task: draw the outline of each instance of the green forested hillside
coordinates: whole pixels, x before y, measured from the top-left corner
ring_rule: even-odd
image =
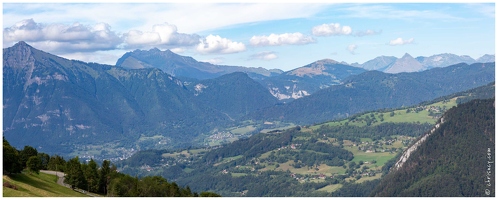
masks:
[[[215,193],[206,191],[200,193],[192,192],[188,186],[182,187],[175,183],[158,176],[134,177],[119,172],[114,164],[107,160],[103,160],[101,167],[92,159],[83,164],[80,160],[78,156],[67,160],[57,155],[50,156],[47,154],[39,152],[34,148],[30,146],[25,146],[23,150],[18,150],[11,146],[4,136],[3,141],[3,196],[8,197],[67,197],[96,196],[121,197],[213,197],[220,196]],[[50,170],[42,173],[41,170]]]
[[[477,93],[494,94],[494,84],[445,97],[433,102],[407,108],[374,111],[356,115],[349,118],[308,127],[307,126],[297,127],[286,130],[276,130],[257,134],[245,139],[241,139],[232,143],[217,147],[198,149],[187,149],[179,151],[151,151],[139,152],[124,162],[117,163],[119,169],[126,173],[142,176],[147,175],[160,175],[170,180],[175,180],[181,185],[188,185],[195,190],[212,190],[224,196],[368,196],[377,185],[383,175],[387,174],[403,151],[422,135],[433,127],[440,116],[449,109],[457,105],[457,100],[471,96],[481,96]],[[418,120],[423,118],[427,121],[422,123]]]
[[[406,162],[398,169],[393,169],[380,183],[373,192],[373,196],[416,196],[420,197],[449,196],[453,197],[486,196],[495,196],[495,173],[494,169],[495,153],[495,107],[494,98],[485,100],[474,100],[451,109],[446,112],[441,120],[441,125],[411,154]]]
[[[252,79],[246,74],[242,72],[237,72],[225,75],[224,75],[214,79],[205,80],[190,84],[189,88],[194,94],[199,101],[226,114],[231,118],[235,120],[251,112],[270,107],[278,103],[278,101],[275,97],[271,95],[269,91],[261,85]]]
[[[56,184],[57,178],[55,175],[51,175],[42,173],[39,174],[26,172],[13,175],[3,175],[3,181],[4,185],[3,190],[3,197],[88,197],[87,195],[80,193],[60,185]],[[7,184],[10,187],[6,187]]]

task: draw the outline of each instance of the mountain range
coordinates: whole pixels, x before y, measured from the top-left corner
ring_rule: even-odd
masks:
[[[387,73],[418,72],[434,68],[444,67],[460,63],[472,64],[478,62],[482,63],[487,62],[494,62],[494,55],[485,55],[475,60],[468,56],[459,56],[447,53],[435,55],[428,57],[421,56],[414,58],[407,52],[402,58],[397,58],[393,56],[379,56],[362,64],[354,63],[350,64],[329,59],[318,60],[309,64],[286,72],[276,69],[269,70],[262,68],[236,66],[216,65],[205,62],[200,62],[191,57],[178,55],[168,50],[162,51],[156,48],[148,50],[137,50],[125,53],[122,57],[118,59],[116,65],[128,69],[158,68],[166,73],[181,79],[192,81],[216,78],[222,75],[234,72],[245,72],[253,79],[257,81],[268,89],[272,95],[282,102],[289,102],[309,95],[319,90],[335,85],[342,84],[343,79],[346,77],[359,74],[369,70],[375,70]]]
[[[489,63],[484,64],[480,63],[469,65],[463,63],[441,68],[435,68],[420,72],[391,74],[378,71],[370,71],[345,78],[342,84],[329,87],[318,91],[311,95],[293,101],[289,103],[272,107],[261,111],[257,111],[247,117],[251,119],[260,119],[286,121],[301,124],[309,124],[346,117],[356,113],[385,108],[392,108],[412,105],[442,96],[476,87],[486,84],[495,80],[495,63]]]
[[[165,51],[154,50],[130,52],[117,62],[122,65],[114,66],[70,60],[35,49],[24,42],[20,42],[4,50],[3,55],[3,134],[14,145],[27,145],[42,148],[44,152],[65,155],[78,151],[91,152],[95,155],[104,153],[102,146],[111,148],[144,149],[153,148],[158,149],[178,148],[202,144],[203,138],[221,129],[238,126],[244,121],[256,126],[268,120],[310,124],[343,117],[367,110],[411,105],[447,94],[479,86],[494,81],[494,63],[467,65],[463,64],[411,73],[389,74],[377,71],[368,71],[331,60],[321,60],[288,72],[274,73],[265,70],[258,74],[256,68],[243,68],[247,73],[238,72],[230,73],[225,68],[204,63],[204,65],[223,71],[200,70],[204,79],[177,76],[189,75],[188,71],[199,62]],[[175,58],[166,65],[185,70],[174,71],[176,77],[152,65],[168,61],[169,56]],[[156,58],[155,62],[145,61],[138,65],[123,64],[135,54],[139,54],[132,59],[147,58],[147,53],[151,53],[150,58]],[[206,74],[217,78],[208,79]],[[281,103],[293,98],[297,100]]]
[[[349,65],[356,67],[363,68],[367,70],[373,70],[382,71],[388,73],[415,72],[417,72],[429,69],[448,66],[460,63],[464,63],[469,64],[478,63],[495,62],[495,56],[493,55],[486,54],[481,57],[474,59],[469,56],[464,55],[460,56],[454,54],[446,53],[434,55],[427,57],[421,56],[414,58],[409,54],[405,53],[403,57],[399,58],[392,56],[380,56],[366,62],[362,64],[356,63],[352,63]]]
[[[256,68],[236,66],[215,65],[207,62],[200,62],[190,57],[178,55],[169,50],[162,51],[156,48],[154,48],[147,51],[145,50],[137,50],[125,53],[122,57],[117,60],[116,65],[128,69],[158,68],[159,69],[166,73],[176,77],[183,77],[192,78],[200,80],[215,78],[225,74],[236,72],[244,72],[250,74],[266,76],[274,76],[282,73],[282,71],[278,69],[269,70],[262,68]]]
[[[3,100],[4,104],[3,111],[4,136],[12,141],[12,145],[26,144],[41,148],[50,153],[66,154],[75,150],[76,146],[97,145],[112,143],[137,148],[136,143],[141,138],[159,135],[159,147],[181,145],[187,143],[200,133],[209,131],[229,119],[225,114],[202,103],[184,86],[180,80],[154,68],[128,70],[119,67],[69,60],[35,49],[23,42],[20,42],[14,46],[4,50],[3,83],[4,93]]]

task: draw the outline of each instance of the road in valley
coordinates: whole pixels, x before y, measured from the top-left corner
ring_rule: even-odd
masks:
[[[64,179],[65,174],[62,172],[46,170],[40,170],[41,173],[49,174],[58,176],[57,184],[61,185],[68,188],[70,188],[72,187],[68,184],[64,183]],[[87,191],[77,188],[73,190],[75,190],[76,191],[92,197],[100,197],[99,195],[87,192]]]

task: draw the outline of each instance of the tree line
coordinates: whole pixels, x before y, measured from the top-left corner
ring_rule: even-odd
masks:
[[[108,160],[104,160],[100,166],[96,161],[92,159],[86,163],[81,163],[78,156],[66,161],[63,157],[56,155],[49,156],[48,154],[39,152],[34,148],[30,146],[25,146],[22,150],[18,150],[9,143],[4,136],[3,141],[3,171],[6,175],[21,173],[24,171],[30,174],[34,173],[38,174],[40,170],[49,170],[63,172],[65,173],[64,183],[69,184],[72,189],[80,188],[90,192],[112,197],[217,197],[221,196],[212,192],[203,192],[199,193],[191,191],[189,186],[181,187],[176,182],[169,182],[164,178],[160,176],[148,176],[140,178],[121,173],[117,171],[117,167]]]

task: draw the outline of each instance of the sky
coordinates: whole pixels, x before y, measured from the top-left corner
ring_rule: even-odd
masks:
[[[9,47],[21,40],[36,48],[66,58],[114,65],[124,53],[138,49],[147,50],[154,48],[164,50],[168,49],[183,56],[190,56],[197,60],[214,64],[279,69],[286,71],[300,67],[321,59],[331,59],[342,62],[361,64],[378,56],[393,56],[401,58],[406,52],[414,57],[448,53],[471,56],[474,60],[486,54],[495,54],[495,3],[357,3],[329,3],[325,2],[305,3],[298,2],[288,3],[267,3],[255,1],[259,3],[174,3],[66,3],[62,2],[48,3],[25,3],[3,2],[3,48]]]

